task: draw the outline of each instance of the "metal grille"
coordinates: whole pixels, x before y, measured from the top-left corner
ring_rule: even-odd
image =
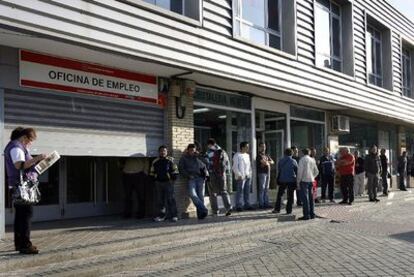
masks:
[[[51,127],[84,129],[91,130],[98,130],[116,132],[144,133],[150,145],[151,150],[155,150],[159,145],[163,144],[164,134],[164,110],[158,107],[134,102],[120,101],[112,101],[96,97],[92,98],[68,94],[59,94],[40,92],[9,90],[5,90],[5,124],[18,124]]]

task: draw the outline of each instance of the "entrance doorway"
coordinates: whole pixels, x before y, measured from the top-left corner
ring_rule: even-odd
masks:
[[[277,163],[283,156],[283,151],[285,147],[285,141],[286,117],[284,114],[272,112],[256,110],[256,136],[257,146],[261,143],[266,143],[266,152],[272,159],[275,163],[271,166],[270,175],[269,197],[272,199],[276,199],[277,185]]]

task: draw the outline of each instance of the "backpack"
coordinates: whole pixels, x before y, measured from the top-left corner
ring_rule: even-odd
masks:
[[[212,171],[215,175],[222,176],[223,176],[227,169],[228,165],[228,161],[227,154],[221,149],[219,149],[215,151],[211,159],[211,165]]]

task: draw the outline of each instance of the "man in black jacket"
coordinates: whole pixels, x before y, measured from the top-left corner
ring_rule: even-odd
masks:
[[[168,151],[166,146],[159,146],[159,157],[154,160],[151,167],[150,174],[155,180],[156,190],[158,198],[159,214],[154,220],[158,222],[163,221],[166,219],[169,219],[174,222],[178,221],[176,202],[174,196],[174,182],[177,178],[178,174],[178,169],[172,157],[167,156]]]
[[[382,169],[381,175],[382,183],[383,195],[386,196],[388,195],[388,184],[387,180],[388,174],[388,159],[386,155],[385,156],[386,151],[387,150],[383,148],[380,152],[381,167]]]
[[[334,203],[333,196],[334,192],[334,188],[335,168],[335,161],[330,153],[330,151],[328,147],[324,148],[323,156],[320,158],[319,167],[321,183],[322,190],[321,194],[321,198],[324,203],[326,199],[326,191],[328,187],[328,196],[331,203]]]
[[[368,187],[369,201],[374,202],[378,202],[379,200],[377,197],[377,189],[379,182],[379,176],[381,172],[381,164],[380,159],[378,155],[378,149],[376,145],[374,145],[370,148],[370,152],[368,156],[366,156],[364,164],[366,174],[368,179],[368,183],[367,185]]]

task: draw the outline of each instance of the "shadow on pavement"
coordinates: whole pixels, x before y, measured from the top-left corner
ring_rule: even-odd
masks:
[[[414,231],[412,231],[408,232],[402,233],[390,235],[390,237],[395,239],[402,240],[407,242],[414,243]]]

